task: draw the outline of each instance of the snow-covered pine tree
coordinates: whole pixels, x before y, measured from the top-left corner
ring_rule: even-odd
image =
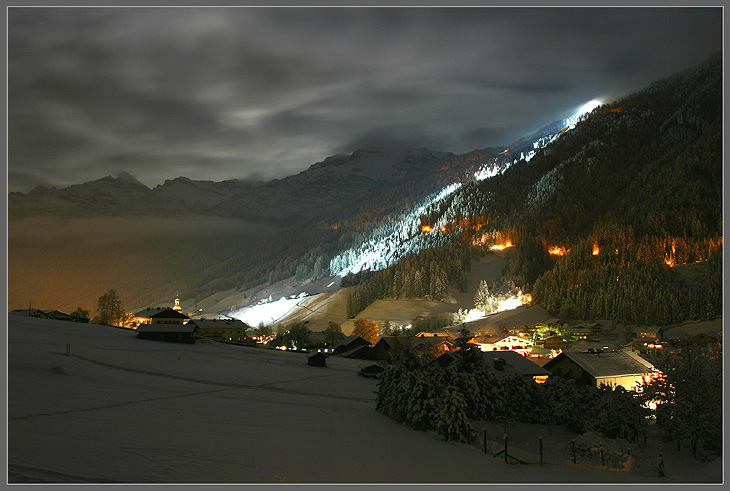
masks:
[[[475,438],[475,433],[467,417],[467,404],[463,395],[454,381],[451,375],[449,375],[451,382],[446,387],[445,392],[444,403],[435,417],[435,423],[436,429],[439,435],[446,440],[456,441],[464,443],[472,443]]]
[[[488,373],[484,366],[480,364],[473,373],[475,382],[480,389],[475,398],[475,402],[477,406],[477,418],[486,421],[494,421],[497,413],[497,400],[499,396],[499,388],[497,378],[492,374]]]
[[[475,294],[474,300],[475,308],[476,309],[486,314],[491,313],[494,309],[494,301],[491,296],[489,290],[486,280],[481,280],[480,284]]]
[[[407,413],[407,421],[409,425],[418,430],[428,431],[435,429],[434,420],[434,416],[444,404],[443,400],[445,393],[440,369],[430,369],[418,370],[414,375],[413,385],[410,394],[410,401]]]

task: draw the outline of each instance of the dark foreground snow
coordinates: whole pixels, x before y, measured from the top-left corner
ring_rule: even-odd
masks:
[[[414,431],[375,412],[376,381],[357,375],[360,361],[330,357],[327,368],[308,367],[305,355],[205,342],[185,345],[135,339],[134,332],[93,325],[10,317],[8,332],[8,481],[15,482],[236,483],[499,483],[564,482],[569,483],[686,482],[686,475],[670,481],[636,473],[619,473],[560,464],[538,465],[510,465],[483,453],[476,447],[441,441],[435,434]],[[719,476],[720,463],[714,462],[711,470]],[[66,356],[66,345],[70,342],[70,356]]]

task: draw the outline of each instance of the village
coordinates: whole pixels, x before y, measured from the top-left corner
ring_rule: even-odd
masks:
[[[586,339],[572,338],[560,347],[545,347],[526,331],[561,332],[567,322],[532,322],[538,307],[522,307],[471,323],[414,335],[379,336],[375,344],[352,334],[329,346],[315,331],[306,350],[267,348],[254,329],[234,319],[192,319],[170,306],[139,311],[136,329],[91,324],[55,311],[14,311],[9,317],[10,481],[125,482],[514,482],[716,482],[721,459],[706,454],[694,460],[685,442],[681,450],[652,430],[643,441],[629,442],[592,433],[580,434],[556,426],[510,422],[506,432],[501,421],[474,424],[479,437],[472,445],[444,441],[433,432],[414,431],[376,413],[374,396],[392,350],[407,344],[435,365],[447,367],[458,361],[458,333],[465,327],[474,329],[471,345],[479,351],[487,372],[505,382],[515,376],[535,386],[547,385],[551,378],[569,377],[581,385],[620,384],[633,390],[653,373],[648,344],[655,343],[654,331],[637,332],[637,339],[614,351],[613,325],[583,326],[594,330]],[[660,349],[670,349],[678,332],[708,331],[708,326],[677,326],[661,332]],[[70,438],[88,443],[74,458],[59,451]],[[463,466],[422,466],[433,457],[462,462]],[[304,441],[318,451],[293,454],[291,448]],[[667,468],[664,478],[657,471],[657,458]],[[696,333],[697,341],[713,337],[708,334]],[[489,336],[496,325],[505,332]],[[358,464],[367,456],[370,466]],[[123,459],[127,465],[113,465]]]
[[[357,328],[346,336],[340,327],[332,322],[329,331],[312,331],[306,327],[307,321],[298,323],[300,334],[297,339],[277,342],[277,332],[263,326],[253,327],[236,318],[220,318],[190,317],[183,312],[177,297],[173,306],[148,308],[128,316],[127,329],[134,331],[139,339],[181,343],[211,342],[306,353],[309,365],[325,366],[330,356],[367,361],[362,370],[362,375],[375,376],[382,371],[389,361],[389,352],[399,343],[404,343],[417,354],[431,356],[438,365],[446,366],[454,360],[454,355],[459,349],[456,340],[466,333],[469,345],[480,349],[484,363],[494,373],[500,376],[518,376],[541,384],[551,376],[573,379],[580,384],[595,386],[619,386],[634,392],[640,391],[642,385],[657,375],[652,361],[659,353],[676,351],[677,344],[689,341],[698,345],[722,347],[722,320],[667,327],[638,326],[627,329],[610,321],[574,322],[553,317],[540,306],[523,305],[514,309],[498,312],[477,320],[428,331],[417,331],[410,326],[393,326],[385,319],[385,330],[375,322],[361,319],[359,323],[372,329],[367,335],[358,335]],[[89,319],[51,310],[29,309],[12,310],[8,315],[87,323]]]

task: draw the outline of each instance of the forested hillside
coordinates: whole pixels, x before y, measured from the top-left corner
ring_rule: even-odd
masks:
[[[462,246],[487,252],[492,245],[509,240],[515,249],[499,281],[512,281],[554,314],[574,318],[607,317],[625,322],[664,323],[714,316],[722,310],[722,61],[719,55],[694,69],[657,82],[642,91],[598,108],[583,117],[579,124],[528,160],[521,161],[489,179],[466,183],[445,199],[433,204],[424,215],[426,221],[448,223],[444,229]],[[419,296],[418,291],[372,285],[413,266],[421,277],[439,269],[429,262],[440,262],[439,254],[420,255],[417,266],[407,260],[368,280],[353,297]],[[448,278],[455,285],[458,274]]]

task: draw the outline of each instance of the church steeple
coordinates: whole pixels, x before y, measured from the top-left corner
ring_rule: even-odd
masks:
[[[182,308],[181,309],[180,302],[179,295],[178,295],[175,300],[175,306],[174,304],[173,310],[180,312],[181,312]]]

